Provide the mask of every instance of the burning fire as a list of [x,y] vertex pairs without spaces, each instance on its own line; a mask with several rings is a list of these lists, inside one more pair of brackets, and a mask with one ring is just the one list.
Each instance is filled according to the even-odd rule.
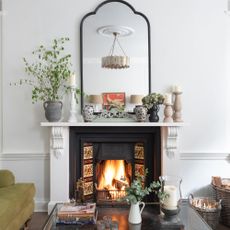
[[100,190],[125,190],[125,187],[129,186],[130,184],[129,176],[127,175],[126,174],[125,165],[125,161],[123,160],[106,160],[103,164],[102,172],[99,176],[98,181],[98,185],[97,189]]

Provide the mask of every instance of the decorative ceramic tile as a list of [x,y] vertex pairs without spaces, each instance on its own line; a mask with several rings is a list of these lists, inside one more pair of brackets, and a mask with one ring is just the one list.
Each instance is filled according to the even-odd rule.
[[84,185],[84,193],[85,197],[87,195],[93,194],[93,182],[85,182]]
[[139,175],[144,176],[144,173],[145,169],[143,164],[135,164],[135,176]]
[[90,146],[85,146],[83,147],[84,153],[84,159],[89,159],[93,158],[93,146],[92,145]]
[[89,177],[93,176],[93,164],[87,164],[83,166],[83,177],[86,178],[84,177]]
[[137,159],[144,159],[144,146],[136,145],[135,146],[135,151],[134,149],[135,154],[134,158]]

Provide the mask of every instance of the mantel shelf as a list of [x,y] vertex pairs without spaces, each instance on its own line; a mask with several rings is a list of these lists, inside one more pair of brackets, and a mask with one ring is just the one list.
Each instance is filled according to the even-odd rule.
[[46,127],[70,127],[74,126],[85,127],[103,127],[109,126],[107,127],[118,126],[124,126],[124,127],[128,126],[135,127],[181,127],[186,126],[189,124],[187,123],[181,123],[177,122],[173,123],[155,122],[41,122],[41,126]]

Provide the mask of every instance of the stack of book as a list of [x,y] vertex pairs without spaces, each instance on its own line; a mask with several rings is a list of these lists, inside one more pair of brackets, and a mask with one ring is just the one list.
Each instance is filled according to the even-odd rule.
[[63,224],[72,225],[78,225],[95,224],[97,219],[97,216],[96,203],[88,203],[84,204],[78,205],[75,206],[66,204],[60,207],[57,213],[57,225]]

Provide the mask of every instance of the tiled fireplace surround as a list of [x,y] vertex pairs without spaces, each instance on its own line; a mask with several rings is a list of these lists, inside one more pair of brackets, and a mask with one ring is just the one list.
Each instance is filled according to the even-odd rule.
[[[72,160],[70,156],[70,130],[74,130],[76,133],[86,129],[90,130],[90,126],[94,130],[106,128],[108,130],[118,129],[127,132],[127,130],[134,131],[142,128],[144,130],[149,130],[158,128],[160,134],[161,154],[160,152],[161,160],[161,167],[157,167],[162,171],[154,174],[156,175],[158,174],[165,175],[172,175],[171,171],[178,167],[178,149],[177,151],[178,133],[179,127],[183,126],[183,123],[148,123],[150,122],[140,123],[135,122],[121,123],[116,122],[114,123],[89,123],[79,122],[75,123],[63,122],[52,123],[48,122],[43,122],[40,126],[51,127],[50,138],[50,201],[48,205],[48,212],[50,213],[55,203],[60,202],[67,201],[73,192],[70,185],[70,181],[74,181],[77,175],[70,175],[71,168],[71,164]],[[90,135],[93,136],[93,133]]]

